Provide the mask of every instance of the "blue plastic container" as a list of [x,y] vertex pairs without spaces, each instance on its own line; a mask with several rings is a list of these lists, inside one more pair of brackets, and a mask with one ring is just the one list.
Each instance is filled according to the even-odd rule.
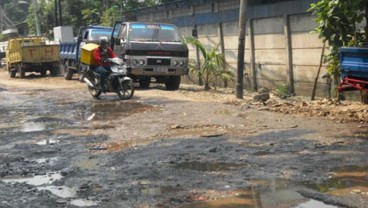
[[363,80],[368,80],[368,48],[348,47],[342,47],[339,52],[341,69],[341,78],[343,79],[346,77],[358,79]]

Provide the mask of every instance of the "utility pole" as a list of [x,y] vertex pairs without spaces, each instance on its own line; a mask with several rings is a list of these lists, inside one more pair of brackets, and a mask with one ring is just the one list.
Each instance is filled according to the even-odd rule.
[[59,26],[60,25],[58,19],[58,8],[57,10],[58,5],[57,0],[54,0],[54,17],[55,21],[54,24],[55,22],[55,27]]
[[36,35],[39,36],[40,36],[40,27],[37,12],[38,14],[38,11],[37,0],[33,0],[34,6],[34,14],[35,18],[36,30]]
[[59,26],[62,26],[63,25],[62,18],[62,11],[61,4],[61,0],[58,0],[58,7],[59,21]]
[[246,21],[247,13],[246,15],[247,9],[247,0],[241,0],[240,3],[239,25],[239,32],[238,53],[238,58],[237,73],[236,94],[236,98],[243,99],[243,82],[244,62],[245,41],[246,31]]

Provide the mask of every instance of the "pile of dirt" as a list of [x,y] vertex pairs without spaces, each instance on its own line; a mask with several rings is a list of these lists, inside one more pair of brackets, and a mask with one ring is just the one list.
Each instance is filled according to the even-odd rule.
[[266,110],[288,114],[296,114],[309,117],[325,117],[337,122],[342,123],[350,122],[361,123],[368,123],[368,111],[366,106],[358,102],[339,102],[335,99],[324,99],[312,101],[302,100],[280,100],[274,99],[267,101],[266,105],[268,106],[263,109]]
[[[324,117],[340,123],[354,122],[355,123],[368,123],[368,110],[367,105],[357,101],[339,101],[333,98],[318,98],[311,102],[310,97],[296,96],[284,98],[280,98],[270,92],[266,97],[264,93],[261,94],[244,91],[243,95],[243,99],[238,99],[235,97],[235,93],[233,89],[219,89],[204,91],[201,87],[189,85],[184,85],[177,93],[186,94],[192,92],[191,97],[200,100],[209,100],[213,101],[215,100],[230,105],[245,105],[249,107],[254,107],[260,110],[283,113],[284,114],[289,114],[300,115],[306,117]],[[265,96],[266,100],[258,99]]]

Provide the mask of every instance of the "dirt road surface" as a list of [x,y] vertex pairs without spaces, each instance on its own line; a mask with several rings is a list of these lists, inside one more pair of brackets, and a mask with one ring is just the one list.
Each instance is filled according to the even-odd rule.
[[319,100],[311,102],[298,98],[283,100],[272,98],[265,103],[253,101],[254,94],[246,93],[243,100],[236,99],[230,88],[206,92],[195,86],[184,85],[177,91],[166,91],[160,86],[154,86],[147,90],[137,90],[132,100],[120,101],[116,94],[103,94],[99,100],[93,98],[88,94],[85,84],[75,80],[67,81],[60,77],[41,77],[31,74],[25,79],[9,79],[4,70],[0,71],[0,207],[111,207],[144,208],[159,207],[200,208],[204,207],[217,208],[305,208],[368,207],[368,137],[366,107],[361,104],[347,101],[337,105],[333,100]]

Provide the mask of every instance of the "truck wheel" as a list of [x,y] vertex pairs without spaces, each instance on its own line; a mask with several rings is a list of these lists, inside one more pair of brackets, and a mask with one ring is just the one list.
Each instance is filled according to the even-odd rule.
[[17,69],[18,73],[19,73],[19,77],[22,79],[25,78],[25,70],[22,68],[20,64],[18,64],[16,65]]
[[151,80],[151,79],[150,77],[147,77],[139,79],[139,87],[142,89],[149,89],[150,84]]
[[46,69],[42,69],[40,72],[41,77],[45,77],[47,73],[47,70]]
[[58,76],[60,70],[59,67],[54,66],[50,71],[50,75],[54,77]]
[[16,74],[16,70],[12,69],[14,70],[8,69],[8,73],[10,78],[15,78]]
[[168,77],[168,78],[165,83],[166,89],[171,91],[178,90],[180,85],[181,77],[182,76],[172,76]]
[[64,76],[65,79],[67,80],[71,80],[73,75],[73,70],[71,69],[66,69]]
[[361,98],[361,102],[364,104],[368,104],[368,93],[365,91],[360,91]]

